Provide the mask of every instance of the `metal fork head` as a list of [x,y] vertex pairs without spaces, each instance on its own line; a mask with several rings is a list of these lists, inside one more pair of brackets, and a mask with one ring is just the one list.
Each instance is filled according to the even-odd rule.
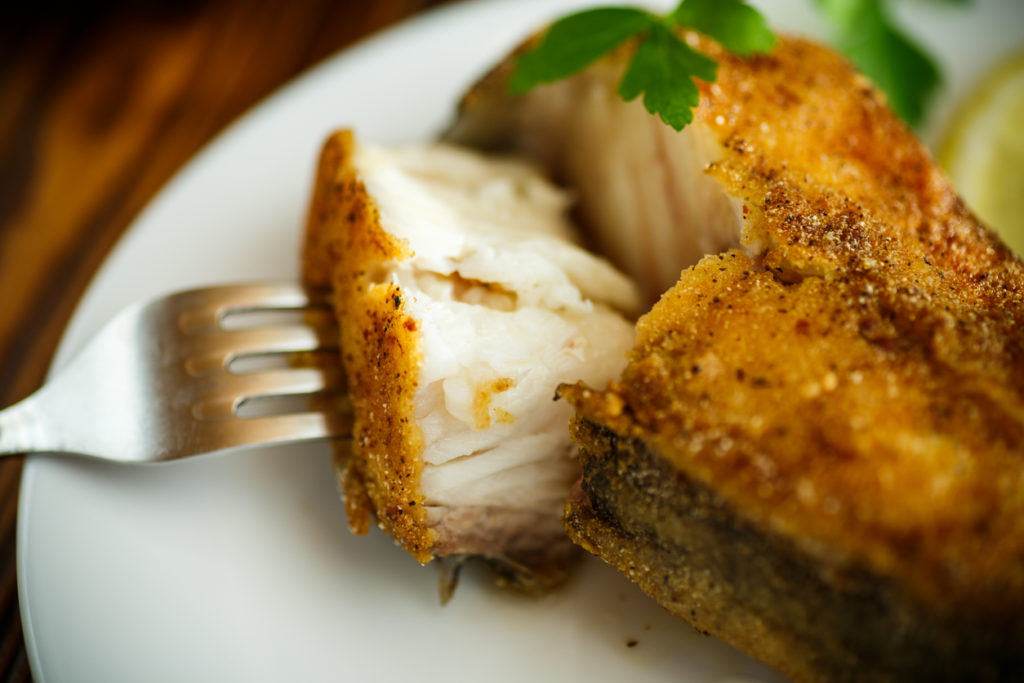
[[351,413],[338,348],[338,333],[328,293],[308,290],[292,283],[260,284],[209,287],[178,293],[123,311],[50,383],[20,407],[36,438],[24,449],[73,452],[122,461],[152,462],[241,447],[349,437],[351,430]]
[[329,292],[304,288],[291,283],[264,283],[204,288],[169,296],[163,315],[174,316],[181,343],[176,345],[176,368],[181,382],[174,394],[179,405],[189,405],[192,434],[202,450],[221,450],[243,446],[351,436],[351,414],[338,345],[338,329]]

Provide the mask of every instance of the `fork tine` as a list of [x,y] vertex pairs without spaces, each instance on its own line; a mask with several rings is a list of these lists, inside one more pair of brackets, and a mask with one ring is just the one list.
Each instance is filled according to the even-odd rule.
[[329,291],[308,289],[293,283],[258,283],[252,284],[218,286],[196,289],[178,293],[168,297],[168,303],[177,312],[179,328],[186,333],[218,325],[227,312],[269,310],[300,310],[304,308],[329,308],[331,300]]
[[235,359],[246,356],[291,353],[307,353],[322,350],[335,350],[338,345],[338,332],[335,328],[316,329],[304,326],[292,325],[240,330],[218,330],[199,335],[189,336],[182,340],[180,351],[185,357],[186,370],[195,377],[213,373],[227,373],[229,364]]
[[208,419],[233,415],[235,407],[244,400],[262,398],[310,395],[329,391],[340,393],[346,390],[345,377],[340,367],[324,368],[302,368],[264,371],[245,374],[213,375],[195,383],[189,390],[190,394],[178,397],[193,403],[193,414],[200,419]]
[[353,417],[351,413],[341,413],[335,416],[328,416],[317,414],[301,414],[277,415],[225,422],[223,426],[237,431],[235,438],[239,442],[254,443],[290,441],[329,437],[351,437]]
[[[205,423],[206,427],[197,433],[189,447],[197,452],[213,452],[253,445],[277,445],[330,438],[351,438],[352,418],[350,412],[331,415],[312,413],[300,413],[244,419],[225,420]],[[160,459],[172,459],[178,456],[169,451]]]

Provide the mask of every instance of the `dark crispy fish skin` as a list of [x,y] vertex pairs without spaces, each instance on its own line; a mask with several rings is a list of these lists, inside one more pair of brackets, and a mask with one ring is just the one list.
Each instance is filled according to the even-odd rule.
[[[621,380],[602,390],[574,384],[559,391],[578,411],[572,430],[582,449],[583,479],[567,510],[567,527],[573,540],[618,568],[671,611],[799,680],[1023,680],[1024,661],[1024,268],[1005,246],[970,214],[920,142],[888,109],[882,97],[837,54],[806,41],[784,38],[770,55],[740,60],[694,34],[687,36],[721,63],[717,83],[701,85],[702,100],[689,134],[712,137],[718,153],[706,170],[743,209],[742,250],[704,257],[638,322],[638,343]],[[485,144],[513,144],[530,135],[512,109],[487,127],[463,125],[457,133]],[[467,117],[485,99],[480,92],[464,101]],[[580,79],[602,78],[594,69]]]
[[[826,564],[783,535],[769,534],[748,520],[712,488],[676,470],[638,439],[626,439],[587,420],[575,424],[575,435],[586,447],[582,485],[570,503],[567,522],[570,533],[584,548],[601,556],[669,610],[701,631],[725,639],[795,680],[908,681],[1019,680],[1022,663],[1019,649],[1011,646],[1013,635],[998,626],[1013,627],[1010,613],[986,620],[940,609],[912,598],[900,584],[855,561]],[[600,491],[593,498],[583,490]]]

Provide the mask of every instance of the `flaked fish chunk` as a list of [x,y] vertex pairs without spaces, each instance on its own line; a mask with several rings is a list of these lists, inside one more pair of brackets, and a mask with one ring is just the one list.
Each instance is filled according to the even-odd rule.
[[572,548],[559,522],[568,491],[579,473],[567,427],[572,408],[552,399],[559,383],[580,380],[601,385],[619,374],[635,337],[631,318],[641,299],[632,283],[608,263],[580,247],[568,216],[571,199],[532,166],[517,160],[489,158],[442,143],[389,147],[357,143],[350,131],[331,136],[323,150],[309,219],[304,260],[307,283],[333,287],[342,331],[342,350],[356,417],[351,456],[341,463],[341,478],[352,529],[365,533],[372,517],[421,563],[436,557],[475,555],[494,560],[512,580],[528,586],[548,586],[561,579]]

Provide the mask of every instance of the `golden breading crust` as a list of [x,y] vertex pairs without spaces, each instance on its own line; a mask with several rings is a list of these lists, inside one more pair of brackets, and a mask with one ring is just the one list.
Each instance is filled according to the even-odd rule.
[[886,107],[880,96],[836,54],[807,42],[785,38],[772,54],[743,61],[701,41],[721,64],[717,83],[703,86],[696,124],[706,126],[722,144],[722,157],[707,170],[744,204],[744,242],[757,258],[738,251],[705,257],[638,324],[638,343],[622,379],[602,392],[576,385],[560,391],[579,411],[574,430],[583,448],[584,480],[568,509],[568,527],[575,540],[620,568],[671,610],[800,679],[1012,679],[1024,669],[1024,268],[1008,249],[969,213],[920,143]]
[[338,464],[350,525],[354,533],[366,533],[374,512],[381,526],[420,562],[431,560],[436,533],[426,525],[426,515],[419,484],[421,467],[422,437],[413,417],[413,397],[421,357],[415,320],[403,313],[402,291],[395,284],[375,282],[372,264],[411,257],[407,246],[381,229],[377,209],[349,163],[354,142],[350,131],[340,131],[331,136],[322,149],[307,226],[303,257],[303,279],[309,286],[334,287],[337,317],[341,326],[343,358],[356,420],[353,433],[354,450],[360,455]]

